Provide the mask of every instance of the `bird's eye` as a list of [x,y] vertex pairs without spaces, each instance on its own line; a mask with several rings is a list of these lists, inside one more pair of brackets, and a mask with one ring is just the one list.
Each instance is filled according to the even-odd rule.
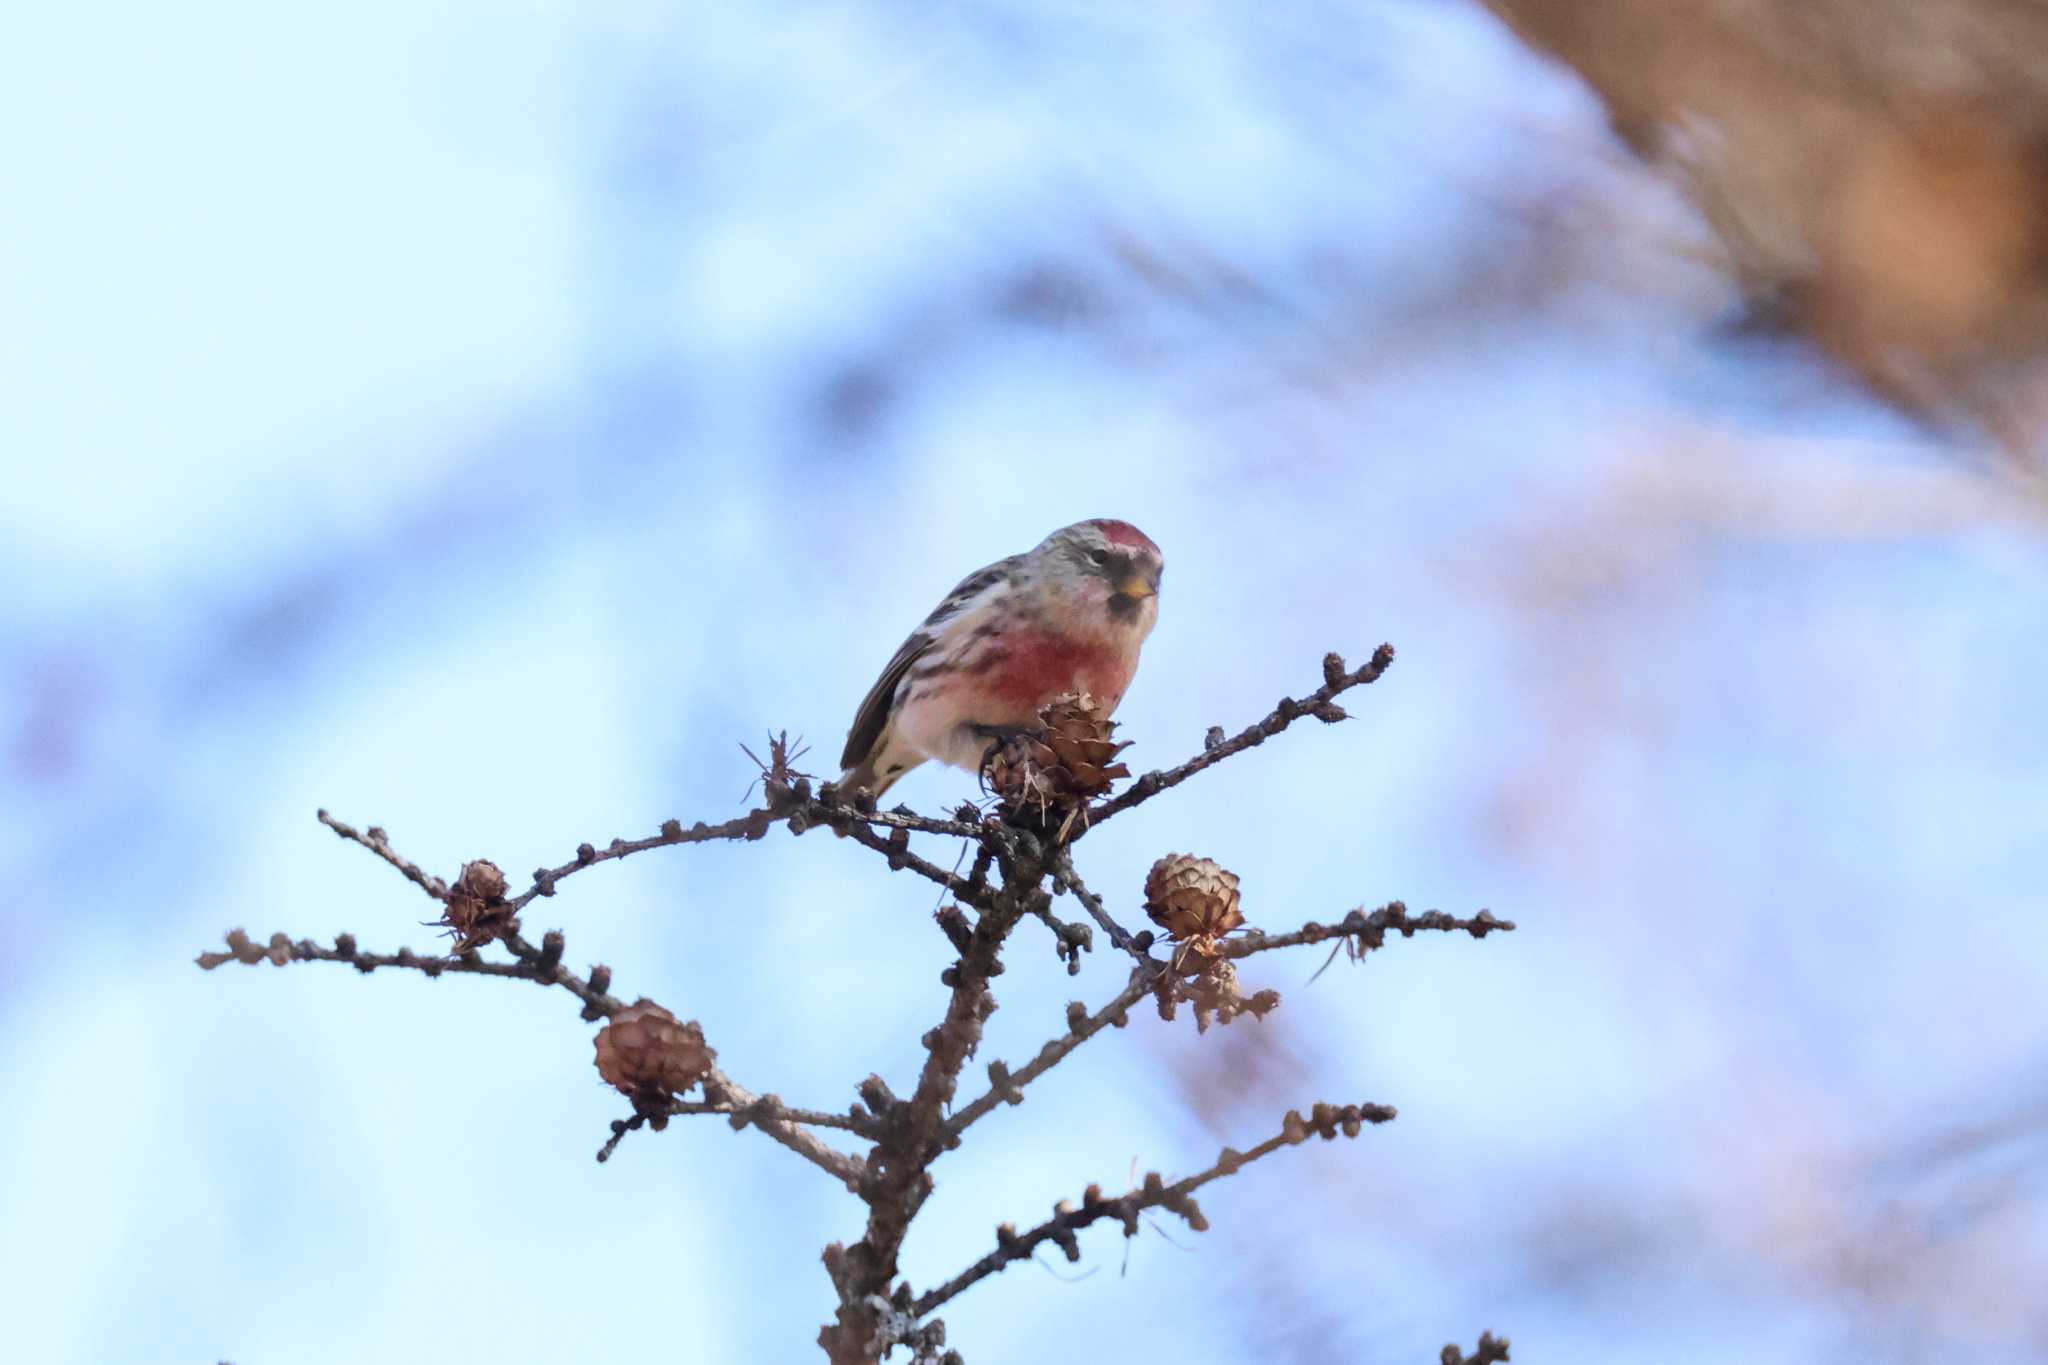
[[1097,565],[1106,565],[1110,557],[1107,550],[1099,548],[1090,552],[1089,557],[1092,562]]

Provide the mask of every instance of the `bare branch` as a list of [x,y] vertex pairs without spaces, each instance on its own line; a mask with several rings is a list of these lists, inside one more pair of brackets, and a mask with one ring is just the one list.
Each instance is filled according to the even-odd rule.
[[367,974],[380,968],[414,969],[431,978],[447,973],[485,975],[537,981],[541,979],[533,968],[522,962],[485,961],[475,949],[455,956],[422,955],[406,947],[387,954],[360,950],[352,933],[338,934],[332,947],[325,947],[309,939],[292,940],[282,933],[273,933],[265,944],[257,944],[240,928],[226,932],[227,951],[202,952],[195,960],[202,969],[211,970],[231,961],[253,964],[268,960],[279,967],[295,961],[325,961],[346,963]]
[[509,903],[514,914],[538,896],[553,896],[558,881],[584,868],[656,848],[724,840],[759,840],[779,821],[765,809],[758,809],[712,826],[700,821],[685,829],[675,818],[665,821],[656,835],[634,840],[615,838],[602,850],[588,843],[579,845],[574,859],[557,867],[535,869],[532,885]]
[[638,1129],[648,1123],[648,1115],[636,1111],[630,1119],[613,1121],[611,1125],[611,1135],[596,1154],[595,1160],[600,1164],[607,1163],[627,1133]]
[[[264,943],[231,929],[224,950],[199,954],[199,965],[341,961],[365,973],[386,968],[510,978],[563,989],[579,1001],[583,1020],[606,1023],[597,1040],[599,1072],[631,1098],[632,1114],[613,1120],[597,1160],[607,1161],[628,1133],[686,1116],[720,1115],[736,1129],[753,1126],[841,1183],[867,1206],[866,1225],[858,1242],[827,1246],[823,1258],[839,1307],[817,1336],[833,1365],[870,1365],[901,1345],[922,1365],[959,1365],[932,1310],[1049,1242],[1079,1260],[1078,1230],[1109,1218],[1134,1237],[1147,1213],[1164,1208],[1205,1229],[1194,1191],[1312,1133],[1329,1140],[1395,1117],[1386,1105],[1313,1106],[1308,1118],[1290,1111],[1278,1134],[1243,1153],[1226,1148],[1210,1166],[1169,1185],[1156,1171],[1116,1199],[1089,1185],[1079,1207],[1062,1202],[1047,1221],[1023,1233],[1003,1224],[993,1251],[920,1298],[898,1272],[900,1248],[933,1187],[933,1166],[999,1104],[1022,1104],[1025,1089],[1106,1029],[1126,1026],[1132,1008],[1152,993],[1167,1020],[1181,1002],[1194,1005],[1197,1025],[1269,1011],[1279,1000],[1270,989],[1243,996],[1232,960],[1273,949],[1333,941],[1356,957],[1383,945],[1389,932],[1464,931],[1476,938],[1515,927],[1483,911],[1468,920],[1433,911],[1411,916],[1401,902],[1279,935],[1231,931],[1241,923],[1234,876],[1208,861],[1175,854],[1153,868],[1167,889],[1146,888],[1146,906],[1177,947],[1172,963],[1154,957],[1155,930],[1129,931],[1079,875],[1069,848],[1083,812],[1098,824],[1311,716],[1331,725],[1346,717],[1335,696],[1378,679],[1392,663],[1393,649],[1383,644],[1360,670],[1326,655],[1323,687],[1301,699],[1283,698],[1271,714],[1232,738],[1213,728],[1201,756],[1146,776],[1090,813],[1084,803],[1122,770],[1109,733],[1050,731],[1051,768],[1033,751],[1004,759],[1012,788],[1021,772],[1068,784],[1027,788],[1042,795],[1056,788],[1065,817],[1053,831],[1050,798],[1039,802],[1034,830],[1029,801],[1003,794],[994,816],[969,802],[946,818],[874,809],[863,793],[843,794],[793,767],[804,751],[784,734],[769,735],[757,808],[720,823],[665,821],[652,836],[579,845],[572,861],[534,871],[531,886],[513,898],[495,864],[474,859],[450,882],[395,852],[382,828],[357,829],[318,812],[335,835],[367,848],[441,905],[441,923],[458,937],[449,956],[365,952],[345,933],[329,946],[276,934]],[[696,1021],[681,1021],[649,1000],[629,1006],[610,993],[612,970],[599,964],[583,977],[563,965],[564,935],[551,929],[536,944],[523,937],[517,915],[582,869],[665,846],[763,839],[779,824],[796,837],[822,826],[949,892],[932,915],[957,956],[940,976],[949,993],[912,1092],[900,1100],[879,1075],[869,1075],[843,1113],[796,1107],[746,1089],[721,1070]],[[1092,1013],[1078,1001],[1068,1006],[1065,1029],[1014,1072],[1000,1059],[987,1063],[988,1090],[952,1110],[966,1066],[981,1044],[1008,943],[1026,916],[1046,923],[1071,973],[1099,930],[1134,963],[1124,987]],[[910,851],[913,833],[966,841],[975,854],[964,878],[965,846],[950,869]],[[1490,1365],[1506,1359],[1506,1343],[1485,1335],[1470,1359],[1446,1347],[1448,1365]],[[827,1128],[873,1144],[862,1156],[835,1149],[819,1135]],[[1063,893],[1079,900],[1088,918],[1066,921],[1052,910]],[[490,942],[503,944],[504,956],[485,958]]]
[[[922,1038],[928,1054],[911,1098],[897,1102],[878,1077],[872,1077],[861,1093],[887,1126],[869,1159],[876,1174],[863,1191],[870,1211],[861,1241],[827,1257],[841,1301],[836,1320],[823,1329],[818,1339],[835,1365],[870,1361],[880,1319],[871,1300],[896,1280],[899,1252],[911,1223],[933,1187],[929,1166],[956,1140],[946,1124],[945,1109],[957,1092],[959,1074],[981,1040],[983,1023],[996,1006],[989,981],[1003,970],[1001,950],[1021,919],[1051,898],[1042,888],[1049,856],[1035,837],[1012,829],[986,844],[1002,873],[1001,889],[994,893],[943,978],[951,990],[943,1019]],[[986,871],[978,860],[975,880]]]
[[1113,1199],[1104,1199],[1099,1186],[1089,1185],[1079,1208],[1062,1200],[1049,1220],[1021,1234],[1010,1223],[998,1226],[996,1249],[914,1302],[913,1311],[918,1316],[926,1315],[978,1281],[1032,1255],[1038,1246],[1050,1241],[1059,1246],[1071,1263],[1080,1260],[1077,1231],[1095,1222],[1112,1218],[1122,1223],[1126,1238],[1136,1236],[1141,1213],[1159,1207],[1181,1216],[1193,1231],[1206,1231],[1208,1222],[1191,1196],[1195,1190],[1285,1146],[1297,1145],[1313,1134],[1328,1139],[1357,1136],[1363,1125],[1387,1122],[1397,1116],[1393,1107],[1376,1104],[1334,1106],[1318,1103],[1306,1119],[1297,1110],[1287,1113],[1279,1133],[1245,1152],[1225,1148],[1212,1165],[1168,1186],[1156,1171],[1147,1174],[1141,1186]]
[[[925,817],[906,817],[897,813],[861,812],[849,806],[813,800],[805,807],[807,819],[815,812],[813,823],[825,824],[886,857],[892,870],[907,869],[943,888],[964,903],[986,910],[990,900],[985,881],[977,883],[972,877],[965,885],[957,874],[908,851],[908,832],[913,828],[923,828],[923,832],[946,834],[974,839],[985,854],[993,831],[954,822],[925,821]],[[884,837],[868,825],[873,821],[892,828],[892,834]],[[902,822],[909,818],[942,828],[925,828]],[[791,819],[792,832],[802,832],[797,819]]]
[[807,808],[823,816],[849,817],[869,825],[982,841],[991,837],[996,828],[981,823],[924,816],[902,806],[889,811],[865,810],[838,800],[827,799],[822,796],[809,800]]
[[[715,825],[697,822],[686,828],[676,819],[665,821],[655,835],[633,840],[614,838],[602,849],[588,843],[579,845],[574,859],[556,867],[535,869],[530,887],[504,904],[504,914],[515,915],[539,896],[552,896],[559,881],[585,868],[657,848],[726,840],[761,840],[777,823],[786,823],[796,835],[815,825],[829,826],[888,858],[892,870],[906,869],[945,888],[979,908],[986,899],[978,889],[962,893],[958,876],[907,850],[907,836],[911,830],[970,839],[984,846],[994,836],[991,828],[962,821],[930,818],[905,809],[889,812],[867,811],[838,800],[810,796],[807,782],[770,792],[769,805]],[[360,831],[320,809],[316,817],[339,836],[369,849],[439,901],[448,899],[448,884],[395,851],[380,826]],[[874,826],[892,829],[892,836],[878,834]]]
[[[844,1183],[850,1191],[859,1192],[868,1172],[864,1161],[831,1148],[802,1125],[757,1111],[761,1097],[734,1081],[714,1064],[701,1084],[707,1100],[730,1107],[733,1127],[755,1126],[767,1136]],[[596,1013],[608,1017],[625,1005],[560,964],[560,935],[551,931],[537,950],[514,932],[502,940],[509,951],[536,968],[535,979],[561,986],[584,1001],[586,1018]]]
[[879,1135],[877,1126],[870,1118],[786,1106],[773,1094],[764,1094],[742,1108],[729,1101],[692,1101],[672,1099],[664,1103],[648,1104],[637,1101],[631,1118],[611,1121],[611,1135],[595,1156],[599,1163],[607,1162],[627,1133],[649,1125],[660,1131],[671,1117],[698,1115],[724,1115],[738,1128],[774,1121],[786,1124],[835,1128],[871,1139]]
[[1377,648],[1366,665],[1347,673],[1342,657],[1334,653],[1324,656],[1325,685],[1302,699],[1283,698],[1268,716],[1232,737],[1205,745],[1204,752],[1173,768],[1149,772],[1139,777],[1124,793],[1091,810],[1089,826],[1073,835],[1076,840],[1114,815],[1139,804],[1227,758],[1263,743],[1306,715],[1332,725],[1347,718],[1347,713],[1333,699],[1349,689],[1375,682],[1394,661],[1393,646],[1383,643]]
[[1031,906],[1030,913],[1045,924],[1054,936],[1056,954],[1066,963],[1069,975],[1078,975],[1081,964],[1081,953],[1093,950],[1093,932],[1088,926],[1077,921],[1065,920],[1054,914],[1048,902]]
[[[202,953],[196,961],[208,971],[231,960],[251,964],[267,960],[281,966],[294,961],[344,962],[366,973],[384,967],[416,970],[431,978],[447,973],[515,978],[563,988],[583,1001],[585,1019],[608,1018],[626,1005],[608,993],[609,969],[597,966],[587,980],[561,964],[563,941],[560,932],[550,931],[537,948],[513,931],[500,940],[517,960],[510,963],[484,960],[475,950],[450,958],[423,956],[403,948],[392,954],[362,952],[351,934],[340,934],[331,948],[306,940],[292,941],[280,932],[260,947],[238,928],[227,933],[228,952]],[[737,1083],[714,1065],[702,1083],[710,1112],[725,1113],[737,1128],[751,1125],[856,1191],[867,1175],[865,1162],[829,1147],[770,1098],[770,1103]],[[852,1127],[838,1116],[832,1116],[833,1126]]]
[[385,832],[381,827],[373,826],[362,832],[345,823],[332,818],[327,810],[323,808],[316,811],[317,819],[344,839],[364,846],[391,865],[437,900],[447,900],[448,888],[444,881],[427,873],[391,848]]
[[1091,891],[1081,879],[1067,850],[1060,848],[1053,864],[1055,890],[1071,892],[1106,934],[1113,946],[1128,953],[1141,963],[1149,963],[1149,933],[1142,943],[1109,915],[1101,898]]
[[788,1106],[772,1093],[764,1093],[748,1105],[740,1106],[731,1101],[673,1101],[656,1111],[666,1116],[719,1115],[744,1120],[738,1126],[770,1119],[807,1126],[839,1129],[866,1138],[876,1138],[880,1129],[872,1120],[847,1114]]
[[1157,976],[1166,969],[1164,964],[1153,962],[1135,969],[1126,987],[1092,1015],[1078,1001],[1068,1004],[1068,1029],[1063,1035],[1046,1043],[1032,1060],[1012,1073],[1000,1060],[989,1063],[990,1090],[953,1114],[947,1124],[948,1135],[954,1139],[1001,1103],[1022,1104],[1022,1090],[1108,1026],[1121,1027],[1128,1023],[1129,1009],[1153,989]]
[[1237,960],[1262,952],[1347,938],[1357,955],[1382,947],[1389,929],[1409,938],[1419,931],[1466,932],[1478,940],[1493,932],[1511,932],[1517,927],[1512,921],[1500,920],[1485,910],[1466,920],[1433,910],[1412,916],[1402,901],[1394,901],[1370,913],[1355,908],[1334,926],[1311,922],[1292,932],[1269,936],[1252,929],[1239,937],[1222,939],[1217,945],[1219,955]]
[[907,839],[897,841],[873,832],[876,826],[904,832],[917,831],[980,840],[988,833],[977,825],[925,817],[909,811],[883,812],[865,811],[844,802],[809,796],[807,783],[791,789],[770,788],[768,805],[715,825],[698,822],[686,828],[676,819],[665,821],[655,835],[635,840],[616,838],[602,849],[588,843],[579,846],[574,859],[559,866],[535,870],[532,886],[509,903],[515,913],[538,896],[551,896],[560,880],[588,867],[657,848],[726,840],[756,841],[764,837],[777,824],[786,823],[796,835],[819,825],[835,828],[890,859],[892,867],[905,867],[950,889],[958,880],[948,872],[907,851]]

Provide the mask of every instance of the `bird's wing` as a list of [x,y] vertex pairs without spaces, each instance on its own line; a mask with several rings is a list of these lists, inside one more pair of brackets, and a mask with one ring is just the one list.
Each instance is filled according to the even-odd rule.
[[1024,556],[1013,555],[983,568],[961,581],[902,644],[860,705],[849,734],[841,762],[842,770],[852,771],[871,755],[886,730],[897,692],[912,666],[932,647],[947,622],[969,610],[1006,585]]

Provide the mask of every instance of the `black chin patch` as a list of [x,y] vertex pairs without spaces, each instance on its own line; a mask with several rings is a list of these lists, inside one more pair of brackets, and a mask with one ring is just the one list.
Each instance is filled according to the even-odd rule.
[[1108,600],[1108,607],[1111,617],[1119,621],[1127,621],[1136,615],[1142,602],[1141,598],[1121,593],[1114,593]]

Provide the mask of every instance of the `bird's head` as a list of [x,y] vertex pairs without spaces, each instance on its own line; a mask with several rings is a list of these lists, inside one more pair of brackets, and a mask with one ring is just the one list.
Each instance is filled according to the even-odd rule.
[[1155,619],[1164,561],[1154,541],[1128,522],[1094,518],[1055,531],[1031,553],[1051,588],[1081,612],[1084,621],[1107,633],[1135,632],[1141,637],[1151,629]]

